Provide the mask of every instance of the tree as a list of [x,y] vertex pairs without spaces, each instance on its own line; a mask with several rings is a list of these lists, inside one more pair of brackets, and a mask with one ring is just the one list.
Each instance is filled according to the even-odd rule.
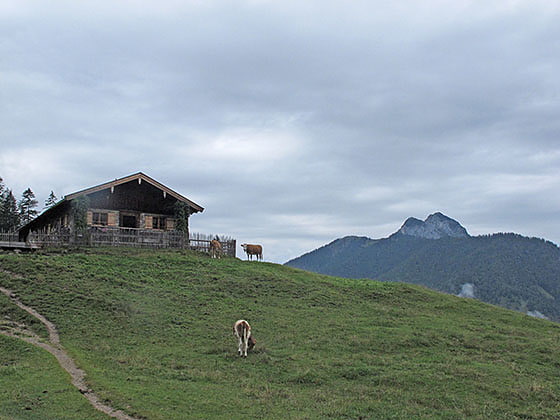
[[4,213],[4,202],[6,198],[5,194],[7,194],[7,189],[5,192],[5,186],[3,182],[3,180],[0,176],[0,232],[7,232],[8,230],[7,224],[7,220]]
[[38,202],[35,198],[35,195],[32,190],[29,188],[22,193],[22,198],[18,204],[19,213],[20,217],[20,222],[23,226],[28,223],[36,217],[38,213],[36,209]]
[[4,193],[1,198],[0,205],[0,231],[9,232],[14,232],[20,224],[19,215],[17,207],[17,203],[12,191],[8,189]]
[[45,202],[45,208],[49,208],[56,204],[58,200],[58,199],[52,190],[51,190],[50,194]]

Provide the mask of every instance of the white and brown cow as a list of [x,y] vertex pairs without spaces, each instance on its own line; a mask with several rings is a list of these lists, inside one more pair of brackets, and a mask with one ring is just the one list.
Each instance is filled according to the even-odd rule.
[[238,338],[238,354],[243,357],[247,357],[247,351],[253,349],[257,341],[252,337],[251,328],[248,322],[244,320],[239,320],[235,322],[233,328],[233,332],[234,336]]
[[247,254],[247,258],[252,260],[252,255],[256,255],[257,261],[260,259],[261,261],[262,259],[262,246],[260,245],[248,244],[241,244],[241,246]]
[[217,240],[215,239],[210,241],[209,251],[212,258],[220,258],[222,253],[222,247],[221,243]]

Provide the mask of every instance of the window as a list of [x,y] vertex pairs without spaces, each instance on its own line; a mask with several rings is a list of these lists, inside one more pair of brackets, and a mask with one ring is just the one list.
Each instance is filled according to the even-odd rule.
[[164,230],[166,227],[166,219],[165,217],[155,216],[153,218],[153,228],[155,229],[159,229]]
[[108,224],[108,213],[105,213],[93,212],[93,225],[100,225],[107,226]]
[[137,226],[137,220],[136,216],[132,215],[122,215],[121,227],[130,228],[136,228]]

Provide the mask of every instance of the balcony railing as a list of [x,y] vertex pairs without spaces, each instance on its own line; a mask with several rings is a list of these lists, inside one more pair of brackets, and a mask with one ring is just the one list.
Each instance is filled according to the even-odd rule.
[[[79,245],[80,246],[121,246],[151,248],[177,248],[198,250],[204,252],[208,252],[211,239],[210,235],[193,234],[188,240],[183,232],[177,231],[164,231],[129,228],[90,227],[84,234],[76,234],[66,230],[59,230],[48,233],[30,233],[27,239],[27,243],[42,247]],[[221,240],[223,254],[234,257],[236,252],[236,243],[234,239],[227,238],[226,240]]]

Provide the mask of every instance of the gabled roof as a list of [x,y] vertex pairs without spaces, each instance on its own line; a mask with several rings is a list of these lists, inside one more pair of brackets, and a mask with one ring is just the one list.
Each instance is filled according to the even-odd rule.
[[180,201],[188,204],[193,213],[202,212],[204,208],[162,184],[152,178],[141,172],[139,172],[134,174],[95,186],[67,195],[54,205],[44,211],[34,219],[19,229],[20,232],[27,232],[33,226],[41,223],[41,221],[48,217],[57,209],[74,199],[78,197],[94,193],[95,192],[110,188],[135,180],[141,180],[141,182],[146,182],[161,190],[172,197]]
[[63,200],[68,201],[84,195],[92,194],[92,193],[117,186],[131,181],[138,180],[144,181],[161,190],[180,201],[187,203],[192,208],[194,212],[202,212],[204,208],[155,180],[142,172],[140,172],[121,178],[79,191],[65,196]]

